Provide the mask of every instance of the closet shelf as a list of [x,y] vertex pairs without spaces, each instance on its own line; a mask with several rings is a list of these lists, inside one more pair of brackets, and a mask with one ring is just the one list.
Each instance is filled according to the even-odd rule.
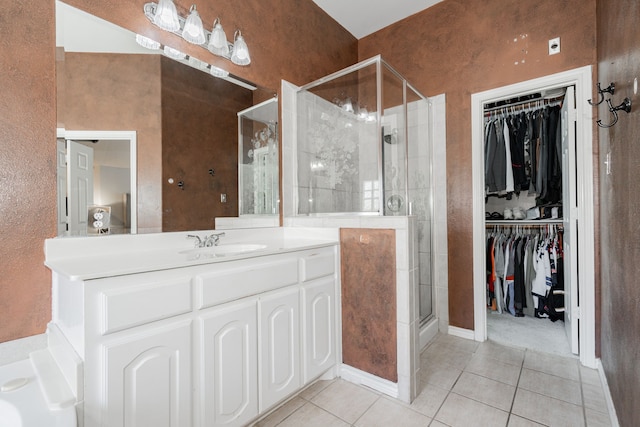
[[543,219],[541,220],[485,220],[485,225],[539,225],[560,224],[564,223],[562,219]]

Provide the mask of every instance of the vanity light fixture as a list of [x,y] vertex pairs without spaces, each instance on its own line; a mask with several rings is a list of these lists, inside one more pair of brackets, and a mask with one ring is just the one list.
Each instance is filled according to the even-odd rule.
[[179,19],[175,5],[172,0],[159,0],[154,12],[152,22],[164,30],[173,32],[180,30],[180,24]]
[[216,18],[211,32],[204,29],[201,19],[195,5],[191,6],[189,15],[186,19],[177,14],[176,7],[172,0],[159,0],[159,3],[146,3],[143,8],[145,15],[154,24],[183,38],[190,43],[198,45],[216,55],[231,60],[234,64],[244,66],[249,65],[251,61],[249,49],[239,29],[234,33],[234,43],[228,42],[224,31],[220,23],[220,19]]
[[186,59],[186,54],[176,49],[172,48],[168,46],[164,46],[164,52],[167,57],[177,60],[182,60]]
[[139,34],[136,34],[136,42],[143,47],[144,47],[151,50],[159,50],[161,45],[160,43],[147,37],[143,36]]
[[234,64],[241,65],[248,65],[251,61],[248,48],[246,43],[243,38],[240,30],[237,30],[234,35],[234,46],[232,54],[230,59]]
[[226,35],[218,17],[214,22],[213,28],[209,40],[208,47],[209,51],[217,55],[222,56],[229,56],[229,46]]
[[221,78],[225,78],[229,76],[229,72],[221,68],[211,65],[210,66],[209,71],[211,75]]
[[200,45],[204,43],[206,39],[202,21],[198,13],[195,4],[190,7],[190,13],[186,20],[182,34],[182,37],[188,42],[193,44]]

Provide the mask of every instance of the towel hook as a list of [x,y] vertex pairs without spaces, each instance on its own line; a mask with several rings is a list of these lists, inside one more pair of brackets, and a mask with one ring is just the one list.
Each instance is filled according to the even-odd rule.
[[609,93],[613,95],[615,91],[615,83],[612,82],[607,88],[603,89],[601,89],[601,84],[597,82],[597,88],[598,92],[599,100],[597,103],[593,103],[591,99],[588,100],[588,103],[593,106],[595,106],[601,104],[604,100],[604,92]]
[[609,107],[609,111],[613,114],[614,119],[611,123],[607,125],[603,125],[601,120],[597,120],[597,126],[604,128],[609,128],[615,125],[619,119],[617,111],[623,110],[627,113],[631,113],[631,101],[627,96],[619,106],[613,107],[610,99],[607,99],[606,101]]

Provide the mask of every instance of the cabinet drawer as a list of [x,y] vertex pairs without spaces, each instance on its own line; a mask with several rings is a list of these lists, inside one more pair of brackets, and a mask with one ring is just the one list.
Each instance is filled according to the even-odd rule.
[[192,297],[190,277],[187,276],[171,280],[150,282],[130,287],[103,291],[100,295],[102,315],[102,326],[101,331],[103,335],[139,325],[185,313],[192,310]]
[[296,257],[267,263],[258,264],[245,271],[239,269],[208,273],[196,276],[195,281],[198,290],[199,298],[198,308],[201,309],[248,296],[291,285],[298,283],[298,262]]
[[333,274],[335,270],[335,256],[333,251],[321,251],[323,252],[313,253],[300,259],[301,271],[301,281],[308,281],[317,278]]

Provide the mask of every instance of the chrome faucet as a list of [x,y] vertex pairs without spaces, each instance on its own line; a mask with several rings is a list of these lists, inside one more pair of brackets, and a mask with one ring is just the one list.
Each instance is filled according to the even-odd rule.
[[220,237],[225,235],[224,231],[219,233],[214,233],[208,236],[203,239],[197,235],[187,235],[187,238],[193,238],[197,240],[193,243],[195,248],[200,248],[216,246],[219,244]]
[[224,236],[226,232],[222,232],[218,233],[214,233],[206,237],[203,243],[204,247],[208,247],[217,246],[218,245],[220,241],[220,237]]

